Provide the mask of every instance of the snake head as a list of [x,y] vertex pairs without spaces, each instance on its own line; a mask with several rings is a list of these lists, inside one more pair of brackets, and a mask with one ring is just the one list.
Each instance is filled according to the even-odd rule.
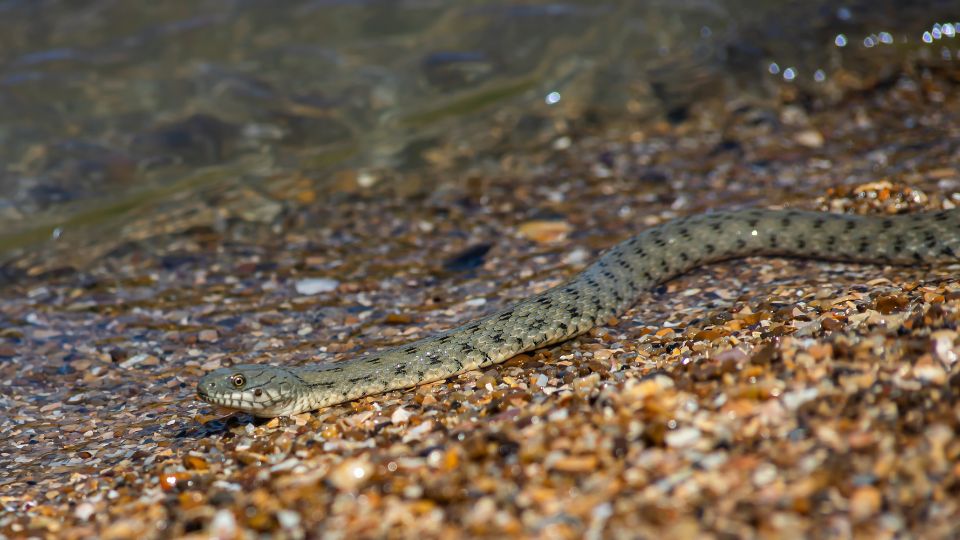
[[202,377],[197,386],[198,398],[208,403],[248,413],[260,417],[288,416],[300,412],[298,407],[299,395],[296,389],[300,387],[300,382],[294,374],[285,369],[276,366],[256,365],[238,365],[232,367],[216,369]]

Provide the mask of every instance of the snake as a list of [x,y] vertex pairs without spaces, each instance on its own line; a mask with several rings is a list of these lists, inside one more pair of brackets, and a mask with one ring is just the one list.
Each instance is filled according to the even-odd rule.
[[655,286],[705,264],[751,256],[771,256],[891,265],[927,265],[957,262],[960,257],[960,209],[889,215],[859,215],[787,209],[750,209],[711,211],[675,219],[652,227],[612,247],[568,281],[528,297],[511,306],[436,335],[390,349],[342,361],[292,366],[245,364],[218,368],[200,377],[196,394],[203,402],[265,418],[295,415],[369,396],[440,380],[503,362],[519,354],[565,341],[619,317]]

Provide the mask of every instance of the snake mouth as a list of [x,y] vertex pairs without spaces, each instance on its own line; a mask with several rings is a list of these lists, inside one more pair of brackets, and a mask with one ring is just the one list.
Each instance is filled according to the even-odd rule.
[[292,401],[283,397],[279,397],[262,402],[246,399],[242,393],[222,394],[209,393],[201,387],[197,387],[197,398],[209,404],[230,410],[247,413],[259,417],[287,416],[294,413]]

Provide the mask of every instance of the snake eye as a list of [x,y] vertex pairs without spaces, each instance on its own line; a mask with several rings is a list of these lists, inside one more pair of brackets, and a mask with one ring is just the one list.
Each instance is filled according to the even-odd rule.
[[232,384],[237,388],[242,388],[246,382],[246,378],[241,374],[237,374],[233,376],[232,375],[231,380]]

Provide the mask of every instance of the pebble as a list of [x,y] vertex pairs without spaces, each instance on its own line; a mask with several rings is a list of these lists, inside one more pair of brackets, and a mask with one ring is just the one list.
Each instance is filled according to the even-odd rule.
[[300,280],[295,283],[295,288],[298,293],[304,295],[313,295],[325,292],[330,292],[336,290],[340,284],[338,280],[327,278],[310,278]]
[[413,414],[413,413],[407,410],[402,407],[398,407],[391,415],[391,422],[396,425],[397,424],[402,424],[407,422]]
[[96,507],[92,504],[88,502],[83,502],[77,506],[74,513],[77,519],[84,521],[88,520],[96,511]]
[[299,527],[301,522],[300,516],[297,512],[289,510],[279,510],[275,513],[280,526],[285,529],[295,529]]
[[686,427],[667,432],[665,436],[665,441],[670,447],[679,448],[689,448],[701,440],[702,433],[699,429],[691,427]]
[[546,244],[561,241],[571,232],[572,227],[567,221],[553,220],[535,220],[521,223],[517,230],[520,235],[537,243]]
[[210,522],[209,533],[212,538],[223,539],[229,539],[236,538],[238,534],[238,527],[233,513],[225,508],[216,512]]
[[855,520],[860,521],[864,520],[872,516],[879,511],[882,501],[882,497],[879,491],[873,486],[863,486],[855,490],[851,496],[849,502],[851,515]]
[[821,148],[824,144],[824,137],[819,131],[813,130],[805,130],[796,134],[794,138],[801,145],[811,148]]
[[373,470],[372,465],[366,459],[358,458],[354,458],[345,460],[334,468],[328,476],[329,481],[337,488],[346,491],[354,491],[364,484],[370,477]]

